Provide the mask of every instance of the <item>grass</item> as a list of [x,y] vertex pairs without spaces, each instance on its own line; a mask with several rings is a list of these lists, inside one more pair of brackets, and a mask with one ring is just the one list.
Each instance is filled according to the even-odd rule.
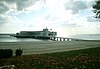
[[69,51],[63,52],[51,53],[41,54],[25,55],[17,57],[13,57],[6,59],[0,59],[0,66],[9,65],[15,65],[15,68],[13,69],[100,69],[100,47],[96,47],[98,48],[92,48],[79,50]]

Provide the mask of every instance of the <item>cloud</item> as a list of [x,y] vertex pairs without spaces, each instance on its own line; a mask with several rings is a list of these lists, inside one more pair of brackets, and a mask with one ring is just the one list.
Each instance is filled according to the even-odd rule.
[[98,22],[100,21],[92,16],[87,16],[89,17],[86,17],[88,22]]
[[[92,3],[91,2],[90,4],[91,0],[0,0],[0,27],[1,25],[0,29],[5,30],[9,27],[12,26],[12,30],[13,28],[18,31],[23,30],[36,30],[36,29],[38,30],[46,27],[55,29],[58,31],[56,32],[64,33],[62,32],[67,32],[66,35],[69,33],[69,34],[78,33],[83,33],[81,32],[85,33],[85,30],[83,29],[89,29],[89,31],[87,31],[87,33],[93,29],[91,28],[95,28],[91,26],[91,22],[93,23],[92,21],[96,22],[94,21],[96,20],[92,19],[92,13],[89,12],[90,6],[91,8]],[[27,14],[24,12],[29,12],[29,14],[25,15]],[[22,22],[20,20],[21,18]],[[10,28],[9,32],[11,30]],[[21,29],[19,30],[16,29]],[[30,12],[31,11],[33,12]],[[73,15],[74,14],[76,15]],[[4,26],[1,26],[2,25]]]
[[[15,23],[15,22],[20,22],[20,19],[17,18],[17,16],[16,16],[18,13],[20,13],[20,12],[26,12],[26,10],[25,9],[31,6],[33,6],[37,1],[39,1],[39,0],[0,0],[0,25],[6,24],[6,23],[12,23],[12,22]],[[14,21],[16,21],[14,22]]]
[[17,10],[18,11],[22,11],[27,8],[33,5],[38,1],[40,0],[1,0],[0,3],[0,14],[4,13],[10,10],[11,9]]
[[0,0],[0,14],[2,14],[9,10],[9,6],[8,8],[7,5],[5,2],[1,2]]
[[2,25],[8,23],[10,21],[10,17],[6,15],[1,15],[0,13],[0,25]]
[[17,10],[20,10],[18,11],[23,10],[26,8],[31,6],[35,4],[38,0],[21,0],[23,1],[19,0],[17,3]]
[[7,22],[5,18],[5,17],[0,16],[0,25],[1,25]]
[[0,25],[8,24],[13,23],[18,23],[16,22],[20,23],[22,21],[15,16],[4,15],[0,14]]
[[76,0],[70,0],[66,2],[65,5],[65,9],[68,10],[72,10],[72,14],[80,13],[78,12],[81,10],[83,10],[91,7],[90,4],[91,6],[91,1],[87,1],[83,0],[85,1],[78,0],[74,1]]

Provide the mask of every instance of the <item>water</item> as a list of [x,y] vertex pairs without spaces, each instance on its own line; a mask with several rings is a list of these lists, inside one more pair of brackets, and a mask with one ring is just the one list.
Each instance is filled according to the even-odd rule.
[[37,41],[43,41],[41,40],[30,38],[18,38],[8,35],[0,35],[0,42],[24,42]]
[[[32,38],[18,38],[8,35],[4,34],[6,35],[3,34],[0,34],[0,42],[25,42],[38,41],[42,41],[44,40],[40,40]],[[88,34],[86,35],[73,35],[68,37],[70,38],[74,38],[88,40],[100,40],[100,35],[98,34]]]
[[[19,48],[19,46],[22,50],[23,48],[23,55],[30,54],[46,53],[56,52],[65,51],[71,50],[82,49],[87,48],[96,47],[100,46],[100,42],[90,42],[92,41],[88,42],[78,42],[70,41],[66,42],[60,41],[61,42],[55,41],[47,41],[39,40],[31,38],[20,38],[12,37],[9,35],[0,35],[0,49],[11,49],[15,52],[15,50]],[[69,38],[72,37],[70,38],[75,38],[89,40],[100,40],[100,35],[74,35],[69,37]],[[13,54],[15,55],[15,53]]]
[[71,38],[83,39],[84,40],[100,40],[100,34],[82,34],[80,35],[72,35]]

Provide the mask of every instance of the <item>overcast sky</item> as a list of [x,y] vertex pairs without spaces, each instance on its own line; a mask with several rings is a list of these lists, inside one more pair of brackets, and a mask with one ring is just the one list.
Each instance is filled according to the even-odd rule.
[[95,15],[92,11],[92,5],[94,2],[94,0],[0,0],[0,33],[14,33],[18,32],[22,30],[37,31],[47,27],[49,29],[53,29],[51,30],[57,31],[58,35],[61,36],[66,36],[70,34],[100,34],[100,24],[99,20],[98,20],[92,17]]

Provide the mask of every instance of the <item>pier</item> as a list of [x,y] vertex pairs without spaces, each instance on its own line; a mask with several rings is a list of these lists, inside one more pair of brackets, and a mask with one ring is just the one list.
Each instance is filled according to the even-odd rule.
[[81,39],[71,38],[61,37],[50,37],[50,40],[57,41],[84,41]]

